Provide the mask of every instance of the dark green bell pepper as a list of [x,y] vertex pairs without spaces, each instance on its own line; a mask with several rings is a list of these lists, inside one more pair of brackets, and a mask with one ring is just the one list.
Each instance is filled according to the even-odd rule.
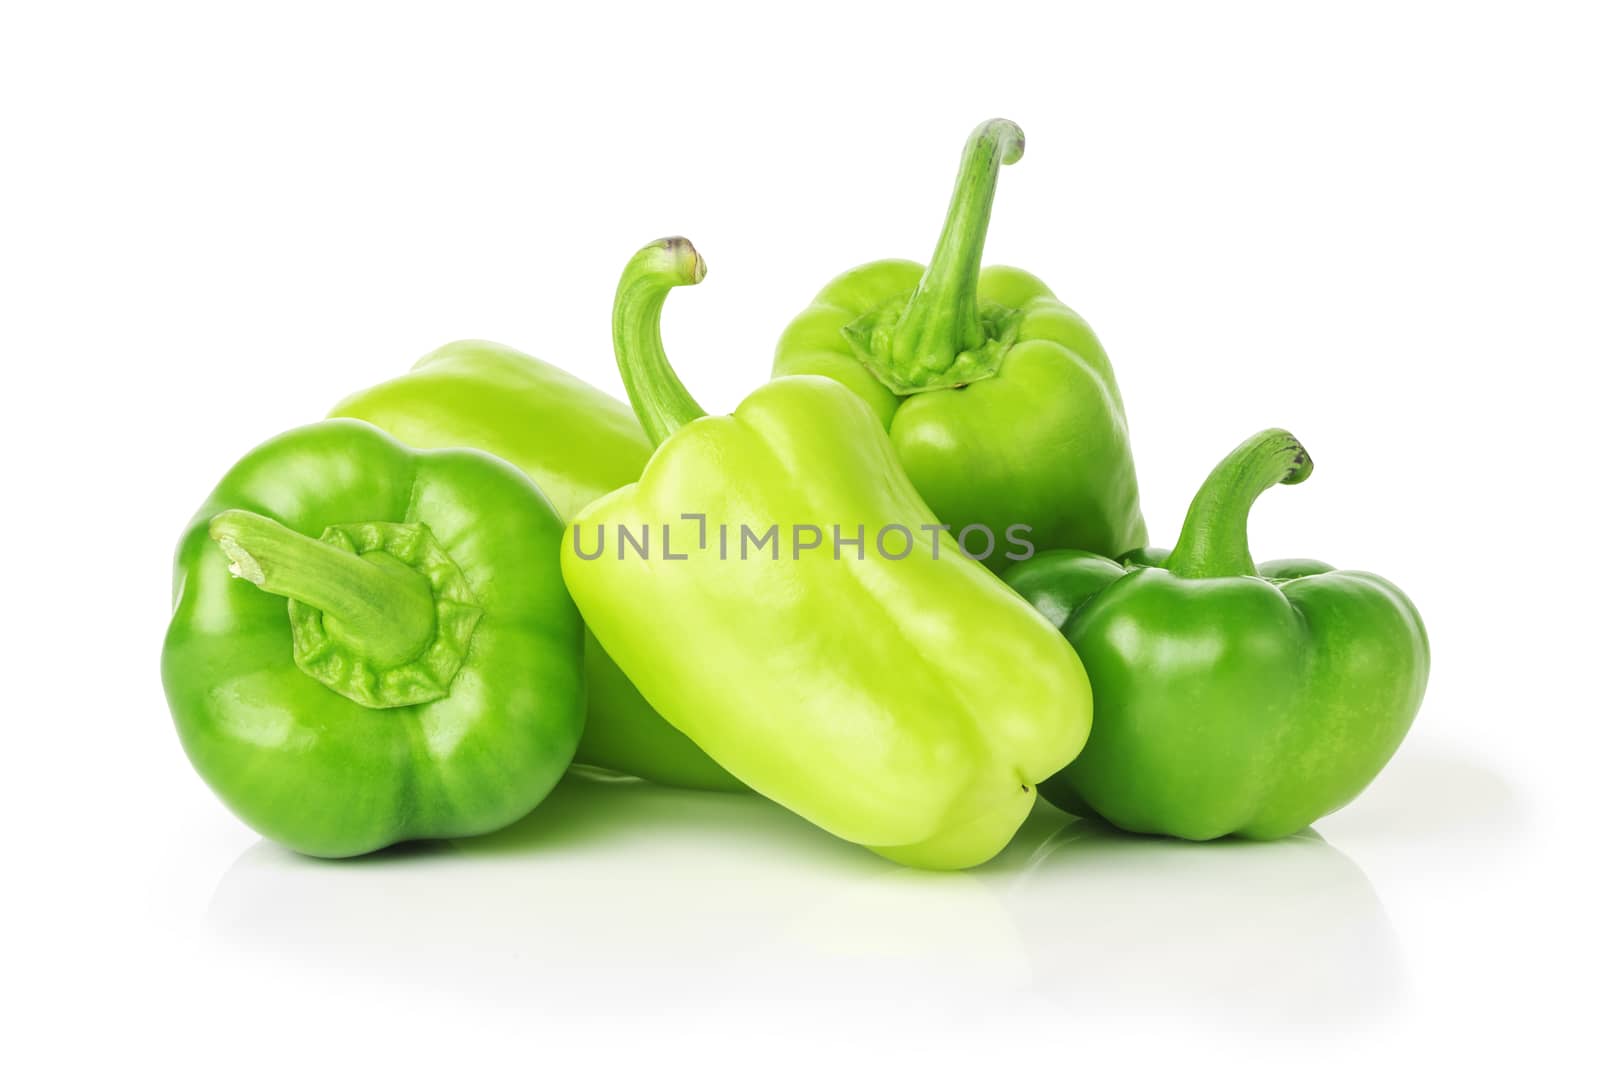
[[[490,452],[524,470],[549,497],[563,519],[569,519],[597,497],[638,479],[652,447],[628,406],[554,366],[501,345],[483,341],[459,341],[424,356],[407,374],[350,396],[335,407],[332,414],[369,421],[408,444],[421,448],[469,447]],[[577,761],[671,785],[710,790],[741,790],[744,786],[653,710],[593,636],[586,633],[585,662],[588,686],[588,717]]]
[[818,374],[839,381],[868,403],[888,431],[898,457],[928,506],[958,534],[974,528],[962,547],[997,571],[1024,541],[1038,549],[1075,548],[1112,556],[1146,541],[1124,407],[1107,354],[1086,321],[1056,298],[1041,280],[1022,270],[998,265],[979,270],[1000,166],[1021,158],[1024,136],[1014,123],[996,119],[977,127],[967,144],[942,233],[928,266],[902,260],[875,261],[833,279],[785,330],[777,346],[773,375]]
[[584,722],[583,626],[560,578],[558,546],[563,522],[539,490],[513,466],[476,451],[414,452],[367,423],[336,419],[295,430],[257,447],[232,468],[199,510],[176,552],[174,609],[162,655],[163,682],[180,739],[197,771],[233,811],[257,831],[296,850],[326,858],[356,855],[412,838],[467,836],[492,831],[520,818],[543,799],[571,762]]
[[1373,574],[1335,569],[1314,559],[1253,563],[1246,540],[1247,513],[1257,496],[1274,483],[1295,484],[1309,476],[1313,463],[1297,439],[1282,430],[1268,430],[1245,442],[1215,469],[1194,498],[1174,551],[1138,550],[1118,562],[1086,552],[1053,551],[1010,569],[1003,577],[1068,637],[1086,667],[1095,694],[1090,740],[1075,762],[1039,787],[1045,798],[1074,813],[1098,815],[1124,829],[1204,840],[1230,834],[1269,840],[1294,833],[1354,799],[1395,753],[1421,704],[1429,670],[1429,643],[1419,614],[1397,587]]

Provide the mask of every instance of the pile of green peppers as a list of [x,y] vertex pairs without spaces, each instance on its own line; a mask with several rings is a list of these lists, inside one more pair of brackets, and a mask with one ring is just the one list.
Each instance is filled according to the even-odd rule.
[[947,217],[930,262],[870,262],[830,281],[779,335],[771,377],[728,416],[707,416],[673,371],[659,333],[666,293],[704,278],[704,261],[681,237],[649,244],[628,261],[615,295],[612,336],[630,407],[549,364],[493,343],[458,342],[431,353],[401,377],[343,400],[327,419],[277,436],[238,461],[201,506],[180,542],[161,671],[178,734],[193,766],[235,813],[263,835],[309,855],[344,858],[408,840],[485,834],[529,814],[574,763],[686,788],[762,794],[837,836],[909,866],[951,870],[984,863],[1007,844],[1041,795],[1059,807],[1130,831],[1191,839],[1286,837],[1352,800],[1393,756],[1422,702],[1430,661],[1418,611],[1385,579],[1312,560],[1254,561],[1247,543],[1247,513],[1261,492],[1311,475],[1307,448],[1279,428],[1249,436],[1203,480],[1171,550],[1148,548],[1123,402],[1105,351],[1087,323],[1028,272],[980,264],[999,172],[1024,151],[1017,125],[992,119],[968,139]]

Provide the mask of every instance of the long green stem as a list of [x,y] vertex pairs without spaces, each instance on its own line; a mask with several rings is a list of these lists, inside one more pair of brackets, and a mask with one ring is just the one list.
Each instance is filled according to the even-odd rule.
[[337,623],[341,637],[380,668],[396,665],[417,656],[433,638],[436,627],[435,603],[426,577],[396,561],[393,566],[367,558],[304,535],[258,513],[234,509],[214,516],[208,531],[229,559],[232,573],[267,592],[299,601],[321,611]]
[[977,284],[1000,166],[1015,163],[1023,154],[1025,142],[1021,128],[1007,119],[992,119],[980,125],[968,139],[942,233],[932,257],[893,334],[893,361],[901,369],[950,367],[961,353],[983,347],[987,336],[979,315]]
[[615,355],[630,402],[647,435],[658,445],[679,428],[706,414],[676,376],[665,353],[660,334],[660,317],[666,295],[674,286],[698,284],[705,276],[706,266],[691,243],[683,237],[673,237],[654,241],[634,255],[623,272],[614,300],[612,328]]
[[1247,525],[1250,508],[1261,493],[1277,484],[1298,484],[1310,476],[1314,467],[1311,458],[1297,438],[1282,429],[1270,429],[1254,435],[1233,451],[1212,471],[1192,501],[1178,541],[1165,567],[1178,576],[1197,578],[1255,575],[1257,570],[1248,548]]

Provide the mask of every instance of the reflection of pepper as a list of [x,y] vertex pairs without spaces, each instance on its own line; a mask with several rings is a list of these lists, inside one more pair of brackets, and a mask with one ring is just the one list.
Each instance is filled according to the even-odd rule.
[[197,770],[228,805],[258,832],[300,851],[330,858],[358,854],[411,838],[465,836],[491,831],[518,819],[541,800],[569,765],[583,725],[582,626],[555,567],[561,522],[546,498],[516,469],[478,452],[413,452],[366,423],[336,419],[292,431],[253,450],[230,471],[202,507],[177,550],[175,610],[163,649],[163,679],[180,738]]
[[[627,406],[558,368],[503,346],[481,341],[461,341],[426,355],[405,375],[347,398],[332,413],[371,422],[408,444],[421,448],[470,447],[490,452],[524,470],[549,497],[564,520],[599,496],[636,479],[652,449]],[[576,760],[672,785],[730,791],[743,787],[652,710],[591,635],[584,650],[588,690],[588,719]]]
[[[619,288],[614,323],[619,365],[643,427],[661,445],[637,482],[595,502],[574,518],[561,554],[567,585],[595,633],[657,710],[738,778],[820,826],[902,863],[954,869],[985,861],[1003,847],[1029,812],[1038,782],[1074,757],[1088,731],[1091,701],[1080,664],[1062,638],[987,570],[948,550],[935,560],[929,535],[938,525],[898,464],[881,425],[855,395],[825,377],[782,377],[755,391],[731,416],[707,418],[674,375],[661,348],[658,319],[668,289],[700,280],[704,267],[688,241],[674,238],[646,247],[630,262]],[[774,527],[784,536],[805,525],[821,529],[827,546],[748,552],[739,539]],[[702,543],[684,513],[704,514],[711,535],[726,527],[733,539],[725,556],[716,536]],[[653,536],[653,559],[616,546],[622,529]],[[604,530],[612,540],[602,556],[588,560]]]
[[[1039,549],[1072,548],[1113,555],[1145,542],[1124,408],[1108,359],[1091,328],[1035,277],[1018,269],[980,265],[999,166],[1021,158],[1023,133],[1007,120],[992,120],[977,128],[967,145],[943,232],[928,266],[896,259],[869,263],[835,278],[783,332],[774,363],[774,375],[813,373],[837,379],[863,398],[883,421],[905,470],[936,515],[957,530],[980,524],[998,536],[1017,523],[1031,527],[1030,541]],[[1005,566],[1003,543],[985,561],[996,568]]]
[[1194,499],[1174,551],[1142,550],[1127,557],[1126,565],[1084,552],[1052,552],[1010,569],[1004,577],[1064,632],[1083,660],[1095,691],[1094,728],[1079,759],[1041,788],[1046,797],[1073,812],[1093,811],[1122,828],[1204,840],[1232,833],[1259,839],[1289,835],[1350,801],[1374,778],[1398,747],[1421,704],[1429,669],[1428,641],[1418,613],[1402,593],[1382,578],[1305,559],[1254,564],[1246,544],[1246,516],[1255,498],[1274,483],[1296,484],[1311,474],[1312,462],[1295,437],[1272,429],[1246,441],[1214,470]]

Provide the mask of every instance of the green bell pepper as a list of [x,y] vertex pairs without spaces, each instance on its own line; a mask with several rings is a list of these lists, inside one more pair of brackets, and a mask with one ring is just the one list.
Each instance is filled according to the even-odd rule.
[[1257,495],[1276,483],[1296,484],[1310,475],[1313,463],[1297,439],[1282,430],[1268,430],[1246,441],[1214,469],[1193,500],[1174,551],[1138,550],[1119,563],[1087,552],[1056,551],[1012,568],[1003,576],[1070,640],[1084,662],[1095,691],[1094,728],[1079,759],[1040,788],[1047,799],[1074,813],[1097,815],[1124,829],[1203,841],[1229,834],[1266,840],[1292,834],[1351,801],[1393,756],[1421,705],[1429,670],[1429,645],[1419,613],[1396,586],[1372,574],[1342,571],[1314,559],[1253,563],[1246,540],[1247,514]]
[[[863,265],[832,280],[782,334],[773,366],[774,376],[810,373],[832,377],[859,395],[881,419],[912,482],[939,518],[959,531],[977,525],[998,536],[1021,524],[1037,549],[1074,548],[1114,555],[1146,541],[1123,403],[1105,351],[1085,321],[1060,302],[1038,278],[1015,268],[980,266],[999,167],[1022,157],[1022,131],[1005,119],[981,124],[968,141],[942,234],[929,265],[893,259]],[[998,542],[984,561],[996,569],[1007,565]]]
[[583,726],[582,624],[558,573],[561,519],[535,486],[507,463],[472,451],[414,452],[366,423],[337,419],[294,430],[254,449],[230,470],[198,512],[177,549],[174,608],[161,659],[165,689],[182,744],[200,775],[242,820],[270,839],[315,856],[349,857],[412,838],[467,836],[492,831],[523,816],[544,798],[571,762]]
[[901,863],[958,869],[985,861],[1005,846],[1036,800],[1035,784],[1072,760],[1088,733],[1091,703],[1086,678],[1070,646],[993,574],[951,549],[936,551],[939,525],[899,466],[883,427],[858,397],[829,378],[779,377],[756,391],[730,416],[707,418],[673,373],[660,343],[659,317],[667,290],[701,280],[705,266],[686,239],[648,245],[631,260],[619,286],[612,329],[624,382],[646,432],[660,445],[638,482],[599,499],[571,520],[561,560],[568,587],[594,633],[658,711],[746,784],[829,831]]
[[[462,340],[439,349],[420,359],[409,373],[349,397],[334,407],[333,415],[363,419],[417,448],[467,447],[487,451],[522,469],[547,494],[564,520],[599,496],[637,479],[652,449],[628,406],[558,368],[499,344]],[[588,717],[577,761],[675,786],[717,790],[740,790],[743,786],[655,713],[590,634],[585,645]]]

